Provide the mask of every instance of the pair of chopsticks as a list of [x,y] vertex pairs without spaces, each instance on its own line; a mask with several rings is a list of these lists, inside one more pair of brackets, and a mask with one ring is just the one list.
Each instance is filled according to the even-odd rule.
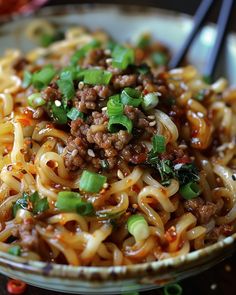
[[[210,78],[213,76],[215,68],[225,37],[227,33],[227,29],[234,0],[223,0],[222,3],[217,23],[216,32],[216,38],[213,46],[210,51],[203,73],[204,76]],[[183,60],[192,42],[204,23],[206,19],[209,14],[215,0],[202,0],[202,1],[194,17],[193,26],[190,33],[187,37],[180,49],[177,53],[170,61],[169,68],[174,68],[179,66]]]

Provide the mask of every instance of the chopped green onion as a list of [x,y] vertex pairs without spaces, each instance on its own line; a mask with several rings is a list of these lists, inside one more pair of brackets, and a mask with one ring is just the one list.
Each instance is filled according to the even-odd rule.
[[32,81],[32,73],[28,71],[24,71],[23,76],[22,87],[25,88],[29,87]]
[[156,52],[152,54],[152,59],[155,64],[159,66],[163,66],[167,64],[168,63],[168,59],[166,54],[162,52]]
[[105,183],[106,183],[107,179],[105,176],[95,173],[85,170],[84,170],[81,176],[79,183],[80,190],[87,192],[94,193],[98,193],[102,188]]
[[171,284],[164,287],[164,295],[181,295],[183,294],[183,290],[181,286],[178,284]]
[[121,100],[122,104],[126,105],[130,105],[136,107],[137,107],[141,104],[142,100],[141,94],[138,90],[131,88],[126,88],[122,91],[121,96]]
[[201,192],[201,190],[199,186],[196,182],[190,182],[185,185],[182,185],[179,190],[179,192],[183,198],[189,200],[195,198],[199,196]]
[[106,48],[111,50],[112,51],[113,51],[117,44],[117,43],[111,40],[108,40],[106,46]]
[[63,68],[60,74],[60,77],[63,78],[64,78],[65,73],[64,75],[64,73],[69,72],[70,72],[70,73],[72,80],[76,80],[77,79],[77,75],[80,70],[80,68],[78,67],[72,66],[68,66],[64,68]]
[[149,46],[151,41],[151,37],[149,33],[144,33],[140,36],[139,36],[138,40],[136,45],[138,45],[136,46],[143,49]]
[[77,65],[78,61],[82,58],[85,57],[86,54],[91,50],[97,48],[101,45],[99,41],[98,40],[95,40],[91,41],[91,42],[87,44],[82,47],[77,51],[75,53],[71,58],[71,64],[73,65]]
[[93,85],[108,85],[111,79],[112,75],[113,74],[108,71],[106,71],[99,69],[88,69],[83,71],[84,79],[84,83],[85,83]]
[[123,114],[123,111],[124,107],[120,100],[120,95],[115,95],[110,97],[108,102],[107,105],[107,112],[109,117]]
[[148,238],[150,234],[148,224],[144,217],[141,215],[138,214],[130,216],[127,222],[128,226],[128,230],[131,235],[133,235],[137,243],[138,242],[144,240]]
[[146,111],[154,108],[158,105],[159,101],[157,93],[153,92],[155,93],[149,93],[144,96],[142,104],[142,108]]
[[55,42],[63,39],[64,38],[64,34],[61,32],[57,32],[54,34],[42,34],[40,37],[40,45],[44,47],[48,47],[50,45]]
[[130,48],[123,47],[119,45],[117,45],[114,49],[112,53],[112,66],[120,69],[125,70],[129,65],[134,64],[135,57],[134,52],[134,50]]
[[39,90],[41,90],[47,86],[49,86],[48,85],[56,74],[55,68],[54,70],[51,66],[46,66],[39,71],[34,73],[32,77],[32,82],[33,86]]
[[66,124],[67,122],[67,112],[65,108],[61,105],[62,106],[56,106],[55,101],[51,106],[51,108],[52,116],[56,123],[61,124]]
[[29,105],[30,106],[34,108],[36,108],[45,104],[47,102],[42,98],[40,93],[33,93],[35,94],[31,94],[28,98],[27,100]]
[[76,192],[67,191],[63,191],[58,193],[57,200],[56,204],[55,204],[58,209],[65,212],[75,212],[79,214],[84,216],[91,215],[94,211],[93,205],[91,203],[83,201],[81,198],[80,194]]
[[8,249],[8,253],[15,256],[20,256],[21,254],[21,247],[19,245],[15,245],[13,246]]
[[33,208],[32,210],[34,214],[38,214],[43,212],[49,209],[49,205],[46,197],[44,198],[40,198],[38,192],[34,192],[33,194],[28,197],[28,198],[30,202],[33,206]]
[[154,135],[152,139],[152,142],[153,148],[152,148],[154,153],[161,153],[165,152],[166,148],[166,144],[165,137],[162,135]]
[[150,72],[150,69],[148,65],[144,64],[141,65],[137,67],[137,71],[141,74],[144,75]]
[[74,107],[72,108],[71,109],[67,114],[67,117],[73,121],[79,118],[83,119],[84,121],[85,117],[85,114],[79,111],[75,108]]
[[203,101],[205,97],[206,91],[207,90],[203,89],[201,90],[196,94],[195,94],[193,98],[199,101]]
[[63,95],[63,96],[66,100],[66,101],[71,99],[75,96],[75,92],[73,80],[73,73],[70,71],[63,71],[60,76],[60,78],[57,82],[57,84],[60,90]]
[[108,130],[112,133],[117,132],[122,129],[126,129],[130,134],[132,132],[133,124],[132,122],[127,116],[123,115],[116,115],[118,116],[114,116],[110,117],[108,124]]

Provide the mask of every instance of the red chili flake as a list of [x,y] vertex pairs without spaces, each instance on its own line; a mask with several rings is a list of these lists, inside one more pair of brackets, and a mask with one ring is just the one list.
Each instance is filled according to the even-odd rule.
[[172,226],[166,231],[165,236],[166,240],[170,243],[174,242],[176,240],[177,236],[176,230],[175,226]]
[[132,187],[132,191],[136,191],[134,192],[138,193],[140,192],[140,189],[138,185],[134,184]]
[[27,285],[23,282],[19,280],[10,279],[7,284],[7,291],[11,294],[23,294],[25,292],[26,288]]
[[174,161],[175,164],[184,164],[191,163],[191,158],[190,160],[189,156],[185,155],[184,156],[175,160]]

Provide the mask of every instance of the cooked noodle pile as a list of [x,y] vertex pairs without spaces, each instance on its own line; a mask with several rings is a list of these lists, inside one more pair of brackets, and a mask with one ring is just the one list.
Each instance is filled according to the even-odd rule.
[[[71,28],[62,36],[55,35],[52,25],[47,24],[49,33],[43,36],[43,46],[24,55],[17,50],[8,50],[0,60],[0,223],[0,250],[29,259],[47,261],[64,264],[94,266],[126,265],[154,261],[170,257],[175,257],[207,246],[235,232],[236,208],[236,90],[227,88],[227,81],[221,78],[212,84],[207,84],[192,65],[168,71],[166,65],[170,57],[168,49],[158,43],[151,42],[149,35],[142,35],[135,46],[113,42],[104,32],[91,33],[82,28]],[[39,21],[28,28],[28,34],[35,37],[37,28],[44,25]]]

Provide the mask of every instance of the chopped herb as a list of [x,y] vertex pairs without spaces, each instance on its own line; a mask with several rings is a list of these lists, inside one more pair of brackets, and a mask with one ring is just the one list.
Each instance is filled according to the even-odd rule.
[[162,135],[154,135],[152,139],[152,142],[153,148],[152,148],[154,153],[161,153],[165,152],[166,148],[166,144],[165,137]]
[[67,110],[63,105],[59,106],[56,106],[55,102],[54,101],[52,105],[51,103],[51,110],[52,116],[55,122],[55,123],[60,124],[66,124],[67,122]]
[[25,88],[29,87],[32,81],[32,73],[31,73],[28,71],[24,71],[23,76],[23,78],[22,87]]
[[207,75],[203,76],[202,78],[205,83],[210,85],[212,82],[212,78],[209,76],[205,76]]
[[135,63],[134,62],[135,58],[134,51],[132,48],[129,48],[118,45],[117,44],[112,53],[112,60],[113,58],[112,65],[113,67],[118,68],[124,70],[130,65]]
[[140,35],[137,41],[137,45],[136,43],[137,47],[138,47],[143,49],[149,46],[150,46],[151,41],[151,37],[149,33],[142,33],[144,34]]
[[47,86],[49,86],[48,85],[56,74],[56,72],[51,65],[47,65],[49,66],[46,66],[39,71],[35,72],[32,77],[32,83],[35,88],[39,90],[41,90]]
[[108,85],[111,79],[112,75],[112,73],[108,71],[106,71],[99,69],[88,69],[83,71],[84,79],[84,83],[94,85]]
[[112,40],[108,40],[106,46],[106,48],[112,51],[114,50],[114,49],[117,45],[117,43]]
[[20,256],[21,254],[21,247],[19,245],[15,245],[13,246],[8,249],[8,253],[15,256]]
[[167,55],[165,53],[161,52],[156,52],[152,54],[152,59],[155,65],[160,66],[162,66],[167,65],[168,61]]
[[22,209],[34,212],[32,213],[34,214],[38,214],[47,210],[48,208],[49,210],[49,205],[47,199],[48,198],[40,198],[38,192],[34,192],[32,195],[26,194],[28,193],[23,193],[22,197],[16,201],[17,202],[13,204],[13,216],[15,217],[18,210],[21,209]]
[[75,96],[75,92],[73,80],[73,73],[70,71],[63,71],[60,76],[60,78],[57,82],[57,84],[60,90],[63,95],[63,97],[65,100],[65,106],[67,105],[67,101],[71,99]]
[[88,52],[93,49],[97,48],[101,45],[99,41],[98,40],[95,40],[91,41],[91,42],[87,44],[82,47],[77,51],[75,53],[71,58],[71,64],[73,65],[77,65],[78,61],[82,58],[85,57]]
[[109,162],[105,159],[101,161],[101,165],[102,169],[107,170],[109,167]]
[[150,69],[148,65],[147,64],[143,64],[137,67],[138,74],[139,73],[141,74],[144,75],[150,72]]
[[42,34],[40,37],[40,45],[44,47],[47,47],[53,43],[60,40],[64,39],[64,33],[62,32],[57,32],[54,34]]
[[67,117],[72,120],[76,120],[76,119],[80,118],[84,120],[85,118],[85,114],[79,111],[75,108],[74,107],[67,113]]
[[206,91],[207,90],[204,89],[200,90],[196,95],[195,94],[193,98],[199,101],[203,101],[205,97]]

